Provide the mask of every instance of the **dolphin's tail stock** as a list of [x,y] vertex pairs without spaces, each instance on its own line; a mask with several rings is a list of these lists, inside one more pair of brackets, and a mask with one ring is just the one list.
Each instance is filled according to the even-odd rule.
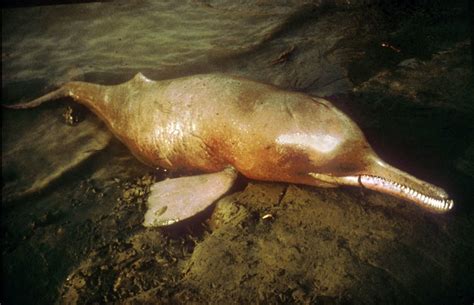
[[2,105],[3,107],[11,109],[24,109],[35,108],[48,101],[57,99],[70,96],[71,92],[66,85],[64,85],[58,89],[33,100],[29,102],[9,105],[5,104]]
[[103,113],[107,113],[109,107],[105,100],[106,100],[107,90],[104,89],[108,87],[85,82],[74,81],[66,83],[56,90],[35,99],[29,102],[10,105],[4,104],[3,107],[11,109],[28,109],[37,107],[49,101],[67,97],[71,98],[76,102],[85,106],[102,118],[106,117]]

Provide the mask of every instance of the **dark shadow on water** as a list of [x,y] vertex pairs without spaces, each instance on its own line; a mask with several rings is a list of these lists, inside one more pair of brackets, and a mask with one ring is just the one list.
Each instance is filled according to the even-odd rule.
[[471,203],[474,193],[472,188],[473,178],[461,172],[455,168],[456,162],[474,141],[474,134],[472,128],[472,119],[474,115],[468,112],[463,112],[453,109],[437,108],[413,104],[399,96],[382,95],[366,93],[360,96],[356,95],[351,97],[334,97],[330,100],[339,108],[350,116],[361,128],[376,153],[381,156],[384,161],[419,178],[444,188],[456,202],[454,213],[469,213],[473,211],[474,207]]

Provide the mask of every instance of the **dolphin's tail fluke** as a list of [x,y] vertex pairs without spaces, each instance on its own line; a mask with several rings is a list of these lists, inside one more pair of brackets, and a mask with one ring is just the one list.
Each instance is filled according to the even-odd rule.
[[5,104],[1,105],[6,108],[13,109],[25,109],[34,108],[48,101],[57,99],[70,96],[70,90],[66,87],[68,86],[63,86],[58,89],[54,91],[33,100],[29,102],[10,105]]

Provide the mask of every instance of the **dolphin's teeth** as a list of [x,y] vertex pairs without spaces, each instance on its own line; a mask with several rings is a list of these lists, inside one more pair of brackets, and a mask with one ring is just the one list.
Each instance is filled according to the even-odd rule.
[[444,209],[446,209],[446,203],[443,199],[443,201],[438,200],[434,200],[434,202],[438,202],[439,208]]
[[394,181],[388,180],[380,176],[364,175],[359,176],[370,183],[378,184],[381,186],[392,189],[394,191],[398,191],[405,194],[413,200],[417,201],[421,204],[433,209],[441,211],[446,211],[450,210],[453,206],[453,200],[445,199],[439,199],[426,195],[415,190],[410,187],[400,183]]

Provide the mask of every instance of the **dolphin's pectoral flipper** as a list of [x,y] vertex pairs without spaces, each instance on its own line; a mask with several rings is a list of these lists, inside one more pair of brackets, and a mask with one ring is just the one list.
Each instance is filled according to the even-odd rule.
[[150,195],[147,203],[148,209],[145,215],[143,225],[147,227],[166,226],[191,217],[204,210],[229,190],[233,185],[237,177],[237,171],[231,167],[216,173],[170,179],[165,180],[157,183],[152,186]]

